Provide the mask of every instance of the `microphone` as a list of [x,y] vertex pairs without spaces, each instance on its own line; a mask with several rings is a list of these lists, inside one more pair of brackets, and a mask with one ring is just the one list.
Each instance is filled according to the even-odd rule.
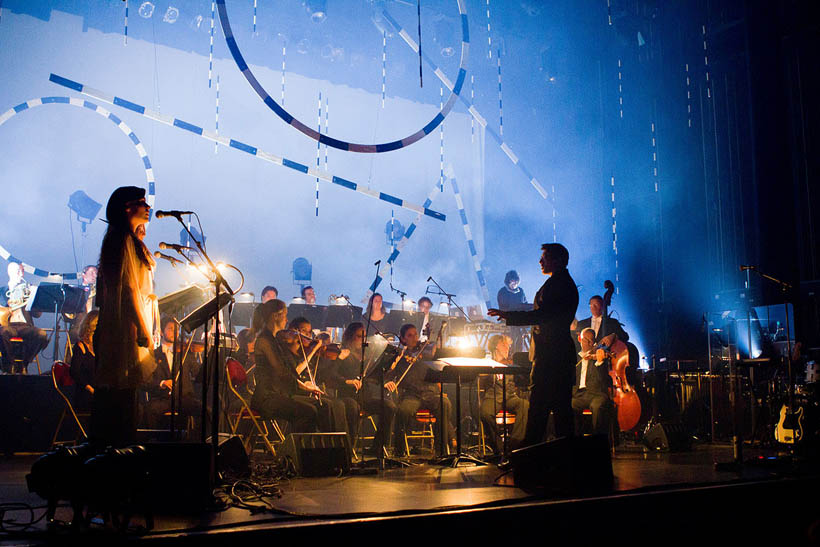
[[184,215],[192,214],[195,212],[191,211],[170,210],[166,211],[160,210],[156,210],[154,214],[157,219],[160,219],[166,217],[174,217],[181,221],[181,216]]
[[374,266],[376,266],[380,265],[381,261],[382,260],[377,260],[374,264]]
[[739,269],[741,270],[739,271],[754,270],[757,268],[753,265],[740,265]]
[[169,249],[176,250],[174,251],[180,252],[183,250],[192,250],[191,247],[175,244],[163,242],[159,242],[159,248],[164,250]]
[[428,283],[432,280],[432,276],[428,277],[427,281]]
[[173,267],[174,267],[178,264],[182,264],[184,263],[180,260],[175,258],[164,254],[158,251],[154,251],[154,256],[157,258],[161,258],[170,262]]

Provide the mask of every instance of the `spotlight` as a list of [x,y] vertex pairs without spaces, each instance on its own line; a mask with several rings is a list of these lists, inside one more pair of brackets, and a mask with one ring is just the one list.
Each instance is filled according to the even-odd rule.
[[254,303],[254,293],[250,292],[243,292],[238,295],[235,300],[236,303]]
[[293,297],[291,300],[290,304],[305,305],[306,303],[305,299],[299,296],[297,297]]
[[176,22],[179,16],[179,10],[175,7],[169,6],[166,11],[163,18],[163,22],[167,23],[172,24]]
[[82,223],[82,228],[85,232],[87,224],[90,224],[97,215],[102,205],[91,198],[82,190],[78,190],[71,194],[69,198],[68,205],[69,209],[77,214],[77,220]]
[[406,299],[402,301],[402,310],[405,311],[415,311],[416,304],[414,303],[416,302],[411,299]]
[[153,3],[149,1],[145,1],[139,6],[138,12],[140,16],[147,19],[152,17],[155,7]]
[[310,15],[312,21],[316,23],[321,23],[325,21],[327,17],[327,4],[326,0],[307,0],[305,4],[306,9]]
[[395,219],[391,219],[386,223],[385,230],[387,244],[391,245],[398,241],[403,237],[405,233],[405,229],[401,222]]
[[293,261],[292,265],[293,283],[295,284],[306,285],[310,284],[312,277],[312,265],[305,257],[298,257]]
[[[195,247],[194,241],[193,242],[185,229],[180,230],[180,245],[191,247]],[[194,225],[190,226],[190,230],[196,240],[197,240],[204,245],[207,238],[201,234]]]
[[441,302],[439,305],[438,312],[439,314],[448,315],[449,315],[449,304],[446,302]]

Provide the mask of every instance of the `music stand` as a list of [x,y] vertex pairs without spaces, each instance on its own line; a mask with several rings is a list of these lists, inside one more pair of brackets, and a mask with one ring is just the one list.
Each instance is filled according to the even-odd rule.
[[76,314],[85,311],[85,306],[87,294],[83,288],[64,284],[43,282],[36,286],[25,308],[29,312],[40,312],[55,313],[54,343],[52,361],[58,361],[59,333],[59,320],[61,313],[70,314]]
[[288,318],[293,319],[299,317],[303,317],[309,321],[313,329],[323,329],[325,326],[325,318],[327,306],[323,306],[302,304],[290,304],[288,307]]
[[324,328],[343,328],[353,322],[360,322],[362,319],[362,307],[345,305],[331,305],[326,308],[326,313],[324,321]]
[[406,311],[398,309],[394,309],[389,312],[384,321],[383,330],[387,332],[399,333],[401,327],[405,324],[411,324],[416,325],[419,321],[423,321],[423,316],[420,312]]
[[242,302],[240,303],[235,303],[232,310],[231,319],[232,324],[236,326],[247,327],[252,327],[252,319],[255,308],[258,304],[251,302]]

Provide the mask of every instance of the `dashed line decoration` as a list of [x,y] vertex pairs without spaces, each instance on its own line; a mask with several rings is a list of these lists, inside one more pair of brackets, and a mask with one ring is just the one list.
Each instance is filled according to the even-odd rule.
[[[458,98],[464,103],[472,117],[476,120],[495,141],[509,159],[527,178],[530,183],[543,199],[548,199],[548,194],[544,188],[503,139],[493,128],[488,125],[486,120],[475,107],[473,102],[459,94]],[[387,11],[381,11],[386,19],[400,35],[406,44],[414,51],[418,51],[418,46],[408,34],[404,31]],[[433,69],[434,73],[447,89],[453,90],[453,85],[447,78],[442,71],[428,55],[424,54],[424,61]]]
[[502,83],[501,60],[501,52],[500,48],[497,52],[497,65],[498,87],[499,118],[499,134],[503,137],[503,113],[502,90]]
[[285,81],[286,59],[286,42],[283,37],[282,56],[282,60],[281,83],[281,103],[283,107],[285,104]]
[[382,63],[382,80],[381,107],[384,108],[385,107],[386,87],[386,58],[387,54],[386,41],[386,31],[383,31],[383,40]]
[[256,34],[257,24],[257,0],[254,0],[253,7],[253,33]]
[[123,98],[100,91],[52,73],[49,78],[52,82],[98,100],[124,108],[157,122],[188,131],[203,138],[241,151],[264,160],[340,186],[356,192],[436,219],[442,221],[446,220],[445,214],[408,202],[398,197],[382,192],[334,175],[328,171],[310,168],[306,165],[262,150],[253,146],[225,136],[219,136],[196,125],[168,115],[164,115]]
[[129,5],[128,0],[125,0],[124,5],[125,3],[124,10],[124,40],[123,44],[127,46],[128,30],[128,19]]
[[707,39],[706,26],[702,24],[703,51],[704,55],[704,64],[706,84],[707,98],[711,98],[711,83],[710,78],[708,58]]
[[484,302],[486,305],[485,312],[492,307],[486,282],[486,280],[474,241],[472,231],[468,221],[462,198],[455,178],[450,179],[458,210],[471,258]]
[[622,65],[622,61],[619,57],[618,61],[618,87],[619,109],[619,115],[622,120],[623,118],[623,90]]
[[[394,245],[391,253],[384,262],[392,268],[394,263],[409,240],[416,230],[418,225],[422,219],[423,215],[419,214],[408,227],[405,231],[401,239]],[[426,208],[431,206],[434,198],[439,192],[439,183],[437,182],[433,187],[424,203]],[[377,289],[383,279],[381,276],[378,276],[371,285],[365,297],[368,300]]]
[[[16,115],[34,108],[45,105],[64,104],[87,109],[111,121],[122,133],[128,137],[134,146],[144,167],[148,189],[146,199],[149,205],[153,208],[155,202],[156,190],[154,175],[150,160],[144,146],[128,125],[114,114],[102,107],[87,100],[58,96],[53,96],[27,100],[0,114],[0,126]],[[57,273],[30,265],[15,256],[0,244],[0,257],[10,262],[18,262],[22,264],[26,272],[40,277],[48,277],[57,280],[76,280],[80,274],[76,272]]]
[[[470,102],[474,104],[475,98],[474,75],[471,75],[471,79]],[[471,116],[470,120],[471,122],[471,143],[473,143],[475,139],[475,119]]]
[[[219,136],[218,135],[219,127],[219,106],[220,88],[220,76],[217,74],[216,85],[215,113],[215,135]],[[214,153],[217,154],[218,152],[218,147],[219,143],[215,141],[214,146]]]
[[490,0],[486,0],[486,6],[487,28],[488,50],[488,59],[492,59],[492,47],[491,30],[490,7]]
[[[216,0],[221,24],[229,50],[240,71],[257,94],[268,107],[286,123],[307,136],[329,146],[342,150],[363,153],[383,153],[409,146],[428,135],[438,127],[451,110],[462,88],[466,75],[466,66],[469,50],[469,27],[467,19],[465,0],[456,0],[461,18],[462,35],[461,58],[456,83],[447,87],[452,90],[449,98],[444,107],[436,116],[420,129],[414,133],[399,140],[376,144],[366,144],[354,143],[330,137],[315,130],[298,120],[273,99],[255,77],[240,51],[230,25],[224,0]],[[408,35],[402,28],[399,34]],[[391,24],[398,27],[398,23],[392,20]],[[414,52],[421,53],[417,45]]]
[[[322,93],[319,91],[318,102],[318,110],[317,129],[321,134],[322,124]],[[319,179],[318,176],[315,180],[315,216],[319,217]],[[321,158],[321,142],[317,141],[316,166],[317,170],[319,170]]]
[[215,1],[216,0],[212,1],[212,6],[210,28],[210,35],[209,58],[208,81],[208,86],[210,90],[212,83],[213,60],[214,42],[215,14]]
[[[440,177],[439,181],[440,187],[440,191],[443,192],[444,190],[444,124],[442,123],[439,129],[440,137]],[[443,101],[443,87],[440,87],[440,105]]]
[[689,64],[687,62],[685,65],[686,78],[685,76],[686,82],[687,106],[687,111],[688,127],[691,128],[692,126],[692,118],[691,89],[691,84],[689,68]]
[[615,193],[615,176],[611,175],[611,205],[612,227],[612,247],[614,255],[615,269],[615,278],[616,294],[619,294],[619,264],[618,249],[617,226],[617,213]]
[[654,190],[656,193],[659,191],[658,170],[658,156],[657,143],[655,123],[651,121],[651,134],[652,156],[653,177],[654,183]]

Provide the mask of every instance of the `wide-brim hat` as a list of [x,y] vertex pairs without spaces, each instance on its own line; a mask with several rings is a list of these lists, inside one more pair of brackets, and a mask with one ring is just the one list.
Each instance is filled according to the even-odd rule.
[[114,190],[110,197],[106,206],[106,219],[109,224],[120,224],[126,222],[125,212],[126,204],[130,202],[139,200],[145,197],[146,191],[144,188],[132,186],[124,186]]

